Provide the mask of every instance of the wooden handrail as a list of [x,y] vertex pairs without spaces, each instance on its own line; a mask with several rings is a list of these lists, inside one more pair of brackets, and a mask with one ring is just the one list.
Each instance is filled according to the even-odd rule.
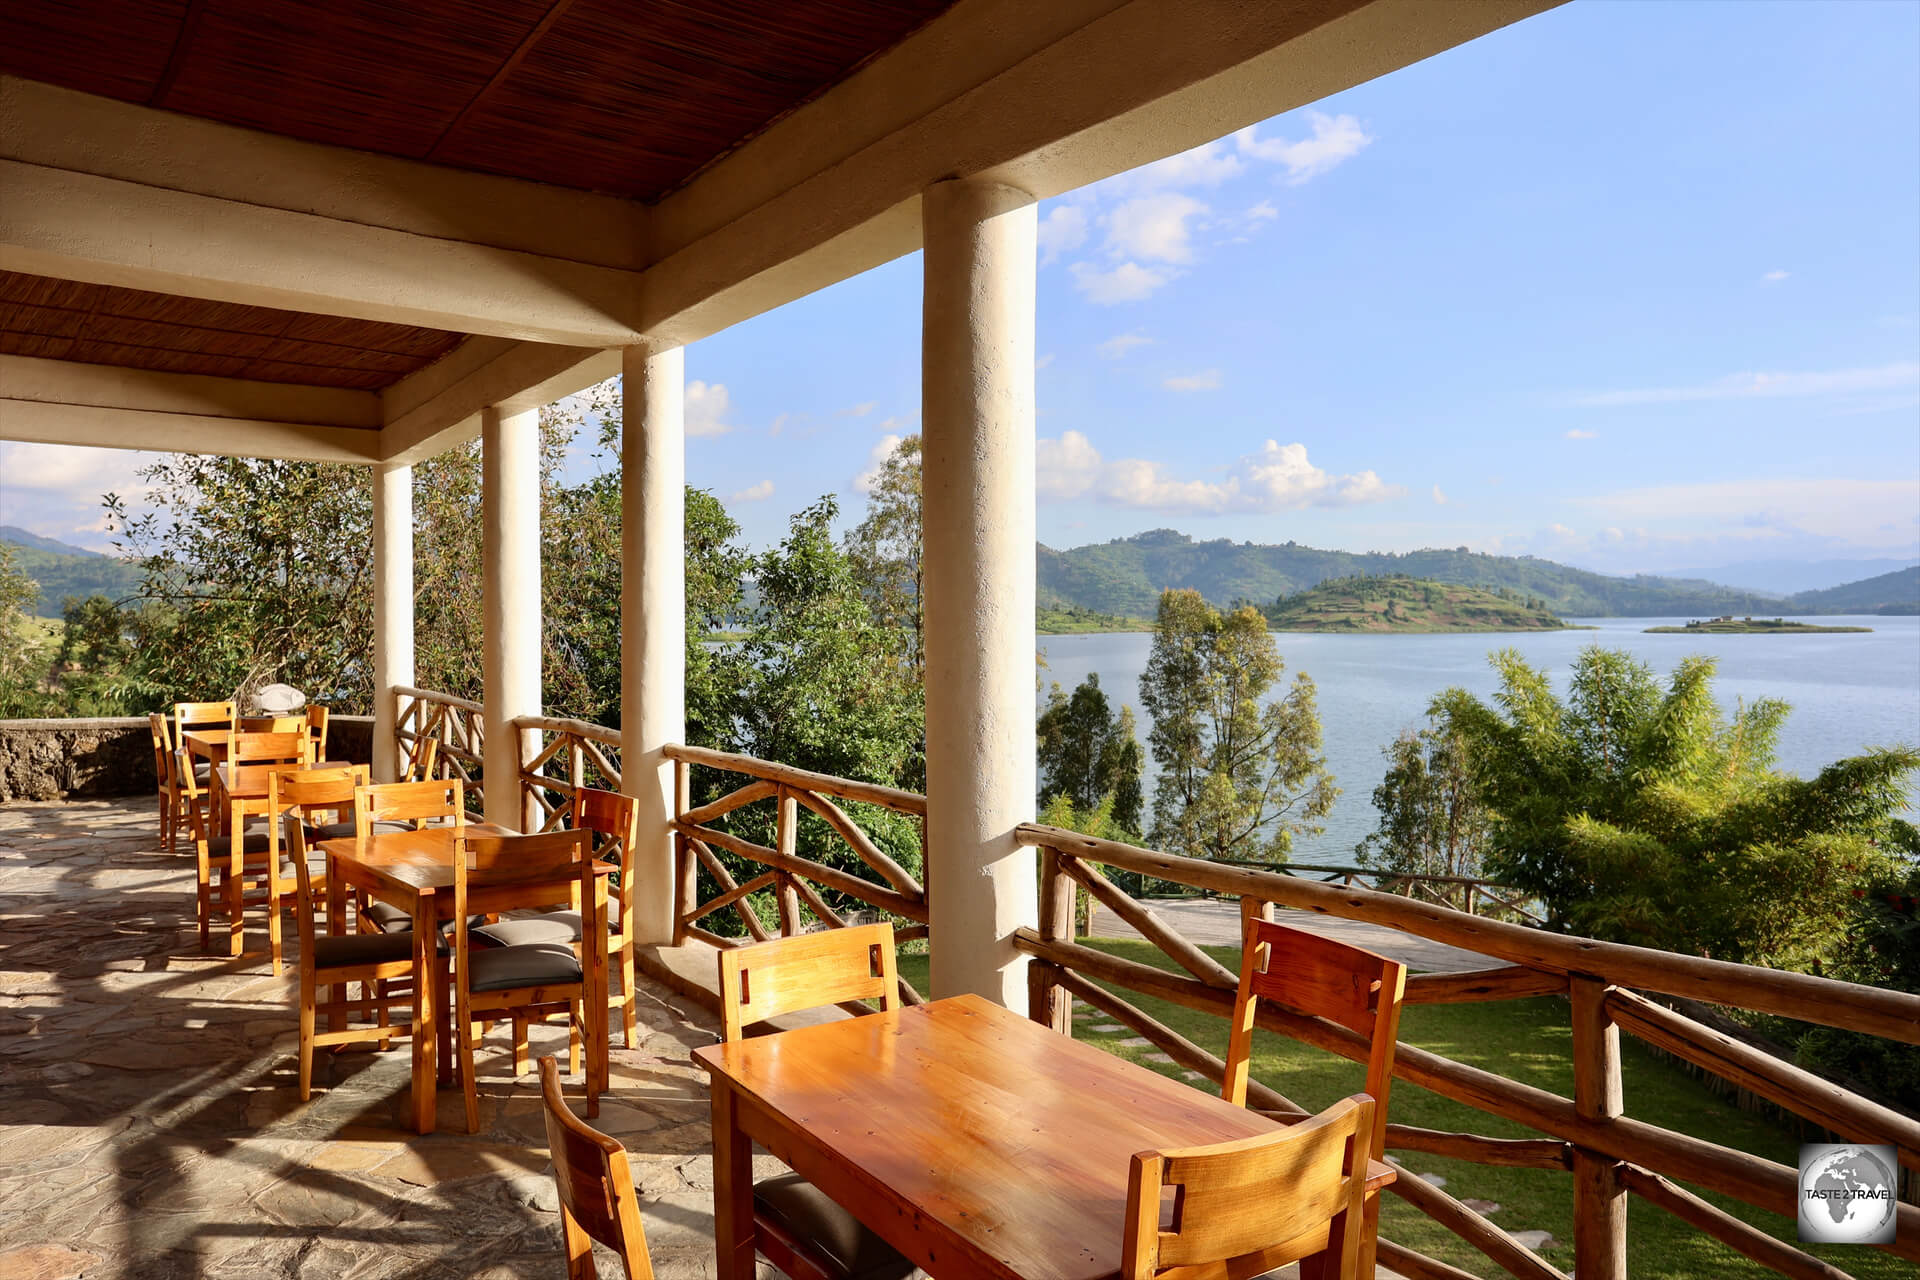
[[522,730],[543,730],[590,740],[618,748],[621,744],[621,732],[597,724],[575,719],[527,715],[518,717],[511,722],[514,728]]
[[920,794],[883,785],[857,781],[800,769],[743,755],[681,744],[668,744],[662,752],[670,760],[705,766],[777,783],[798,789],[876,805],[907,814],[924,817],[926,813],[926,797]]
[[422,701],[445,704],[478,714],[484,714],[485,709],[482,703],[448,694],[406,686],[397,685],[390,688],[390,694],[406,696]]

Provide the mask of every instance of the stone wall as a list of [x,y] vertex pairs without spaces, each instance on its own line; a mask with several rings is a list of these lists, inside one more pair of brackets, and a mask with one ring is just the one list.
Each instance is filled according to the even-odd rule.
[[[143,717],[83,719],[0,720],[0,802],[152,793],[155,788],[154,765],[148,721]],[[364,764],[371,761],[372,717],[334,716],[330,719],[327,758]]]

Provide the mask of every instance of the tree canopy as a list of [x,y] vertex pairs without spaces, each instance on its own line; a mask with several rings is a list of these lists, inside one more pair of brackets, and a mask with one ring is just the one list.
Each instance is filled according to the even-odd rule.
[[1103,822],[1121,834],[1113,838],[1137,840],[1142,830],[1142,751],[1137,739],[1132,708],[1124,705],[1117,715],[1112,713],[1096,672],[1091,674],[1068,696],[1056,682],[1037,721],[1038,803],[1044,807],[1064,798],[1074,814],[1103,813]]

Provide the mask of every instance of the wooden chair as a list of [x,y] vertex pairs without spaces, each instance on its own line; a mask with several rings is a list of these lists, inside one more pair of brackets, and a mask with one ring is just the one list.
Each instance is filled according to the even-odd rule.
[[329,709],[325,705],[310,704],[305,711],[308,732],[313,741],[313,755],[315,760],[326,760],[326,744],[330,715]]
[[[269,827],[268,894],[273,921],[278,922],[283,899],[294,894],[293,863],[321,840],[353,835],[352,813],[356,788],[369,785],[369,768],[364,765],[345,765],[321,769],[289,769],[276,772],[269,777],[268,804]],[[289,814],[298,820],[302,840],[297,848],[289,841],[283,845],[282,822]],[[281,955],[280,930],[275,926],[270,932],[277,973]]]
[[[200,703],[182,702],[173,704],[172,714],[173,730],[171,741],[174,749],[186,749],[186,744],[182,735],[194,729],[232,730],[236,717],[236,704],[230,701]],[[206,787],[210,780],[211,764],[205,760],[191,767],[201,787]]]
[[[571,829],[592,832],[595,856],[601,860],[616,861],[622,865],[621,883],[609,889],[608,936],[609,967],[620,974],[621,994],[609,999],[610,1008],[620,1008],[625,1046],[636,1047],[637,1028],[633,904],[630,894],[632,852],[637,846],[639,807],[635,798],[591,787],[576,790],[571,808]],[[581,938],[580,914],[578,908],[504,920],[475,929],[475,938],[484,945],[508,945],[546,941],[578,946]],[[524,1069],[524,1061],[516,1057],[515,1070]],[[516,1046],[525,1039],[516,1029]]]
[[[1388,1107],[1406,974],[1406,966],[1361,948],[1252,917],[1246,923],[1240,979],[1227,1052],[1223,1098],[1237,1105],[1246,1105],[1252,1038],[1259,1002],[1267,1000],[1299,1014],[1323,1017],[1370,1039],[1364,1091],[1373,1100],[1368,1155],[1375,1160],[1384,1160]],[[1379,1211],[1378,1191],[1367,1196],[1361,1244],[1360,1275],[1373,1276]]]
[[[354,799],[354,830],[340,834],[364,838],[375,831],[417,828],[431,824],[463,827],[466,823],[464,785],[457,779],[377,784],[356,788]],[[404,932],[412,929],[412,916],[387,903],[363,901],[356,905],[359,928],[387,932]]]
[[[468,1131],[478,1131],[474,1020],[478,1015],[511,1016],[516,1026],[561,1012],[569,1017],[570,1068],[580,1071],[581,1035],[586,1030],[587,966],[605,964],[605,886],[596,875],[587,832],[558,831],[536,835],[463,837],[454,860],[454,921],[452,953],[455,1021]],[[571,946],[552,942],[473,948],[469,910],[509,896],[516,905],[566,904],[577,900],[582,906],[584,937],[597,947],[594,956],[584,961]],[[587,1109],[590,1116],[598,1112],[595,1074],[587,1072]],[[482,880],[479,892],[470,891],[470,879]],[[604,1027],[604,1010],[594,1012]]]
[[278,733],[305,732],[309,726],[304,714],[293,715],[265,715],[240,717],[235,724],[235,730],[248,733]]
[[547,1132],[559,1202],[569,1280],[597,1280],[591,1245],[597,1240],[619,1254],[629,1280],[651,1280],[653,1274],[626,1150],[620,1142],[588,1126],[576,1117],[562,1095],[557,1064],[551,1056],[543,1056],[539,1062]]
[[211,793],[207,785],[196,776],[188,753],[183,749],[175,751],[175,773],[178,781],[182,817],[186,820],[188,836],[194,846],[197,863],[197,907],[201,950],[209,949],[213,894],[213,871],[215,867],[226,868],[230,865],[233,839],[241,839],[243,856],[265,857],[269,849],[269,835],[264,831],[234,835],[217,833]]
[[[1273,1134],[1202,1147],[1137,1153],[1131,1160],[1121,1280],[1222,1280],[1254,1276],[1299,1260],[1303,1280],[1355,1280],[1361,1276],[1363,1233],[1346,1228],[1365,1214],[1369,1137],[1377,1107],[1364,1093],[1343,1100],[1322,1113]],[[1167,1223],[1162,1194],[1172,1188],[1171,1221]]]
[[[290,812],[284,816],[285,835],[294,873],[297,929],[300,945],[299,1023],[299,1097],[304,1102],[310,1098],[314,1051],[318,1047],[375,1039],[384,1050],[396,1034],[414,1035],[412,1023],[399,1033],[390,1023],[391,1008],[404,1004],[419,1008],[414,1002],[421,976],[415,973],[412,938],[404,934],[357,934],[333,936],[316,929],[317,900],[303,824],[298,813]],[[378,1011],[376,1026],[346,1026],[346,1004],[338,997],[351,982],[378,994],[361,1002],[363,1022],[370,1003]],[[318,1031],[317,1022],[322,1009],[317,994],[323,985],[330,992],[326,1009],[330,1030]],[[396,984],[405,982],[407,991],[395,995]],[[306,785],[324,785],[313,778]]]
[[160,837],[163,851],[171,853],[175,850],[180,814],[180,797],[174,757],[174,745],[168,718],[164,713],[155,712],[148,715],[151,739],[155,758],[156,784]]
[[[226,884],[230,922],[236,929],[249,901],[265,905],[273,973],[278,976],[284,968],[281,896],[292,889],[290,879],[280,874],[274,828],[278,812],[268,810],[262,832],[265,844],[243,839],[237,855],[229,839],[227,858],[212,865],[218,880]],[[311,764],[311,743],[302,730],[275,732],[234,731],[228,740],[227,763],[229,768],[267,764],[303,767]],[[234,836],[239,825],[228,817],[227,835]],[[247,883],[258,878],[260,889],[250,892]]]
[[[723,1041],[742,1039],[745,1028],[788,1012],[878,999],[882,1011],[895,1010],[900,1000],[892,926],[886,923],[796,935],[718,952]],[[800,1176],[792,1173],[756,1182],[753,1195],[756,1250],[793,1280],[899,1280],[919,1274],[917,1268],[844,1208]]]

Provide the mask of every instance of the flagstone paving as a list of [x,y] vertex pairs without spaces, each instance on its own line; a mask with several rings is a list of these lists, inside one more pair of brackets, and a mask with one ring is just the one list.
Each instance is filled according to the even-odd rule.
[[[458,1091],[441,1092],[441,1132],[422,1138],[405,1128],[409,1080],[406,1048],[321,1055],[311,1103],[297,1102],[292,975],[274,979],[263,954],[236,961],[199,954],[190,858],[158,852],[152,801],[100,801],[0,807],[0,1277],[25,1279],[321,1276],[336,1279],[556,1276],[565,1273],[536,1076],[513,1079],[504,1028],[481,1055],[482,1131],[467,1136]],[[718,1038],[715,1020],[662,990],[649,989],[640,1003],[639,1045],[612,1050],[612,1087],[597,1123],[629,1147],[654,1263],[662,1280],[707,1276],[713,1271],[708,1101],[702,1074],[687,1061],[691,1048]],[[558,1026],[534,1043],[535,1054],[565,1049]],[[618,1262],[603,1254],[601,1274],[620,1275]]]

